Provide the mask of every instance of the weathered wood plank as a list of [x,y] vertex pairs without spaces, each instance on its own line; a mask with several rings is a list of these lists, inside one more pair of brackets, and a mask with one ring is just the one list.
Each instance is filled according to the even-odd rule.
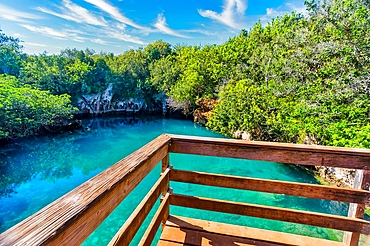
[[164,172],[169,166],[169,154],[165,156],[162,160],[162,172]]
[[[215,245],[216,242],[219,245],[243,245],[243,243],[247,243],[247,245],[291,245],[310,246],[314,245],[325,246],[343,246],[343,243],[339,242],[304,236],[298,235],[294,235],[287,233],[273,231],[223,223],[202,220],[177,216],[169,216],[164,230],[161,236],[161,241],[169,241],[194,245]],[[229,240],[221,244],[222,240]]]
[[170,139],[167,135],[162,135],[157,138],[146,145],[86,182],[23,221],[19,223],[0,235],[0,245],[39,245],[43,244],[52,245],[77,245],[82,243],[91,233],[137,185],[168,153],[168,146]]
[[166,220],[168,219],[163,217],[166,215],[169,208],[169,199],[171,195],[170,193],[166,193],[166,194],[152,220],[142,238],[139,244],[139,246],[150,246],[153,240],[161,222],[164,218]]
[[120,245],[122,246],[129,245],[135,235],[145,219],[154,205],[158,198],[161,193],[168,189],[169,177],[169,173],[170,169],[166,169],[157,182],[153,186],[152,188],[143,199],[133,212],[129,218],[128,218],[120,229],[112,239],[108,245],[111,246],[116,246]]
[[314,166],[325,166],[345,168],[370,170],[370,150],[366,149],[360,149],[320,146],[266,142],[211,138],[174,135],[169,135],[171,138],[171,143],[170,152],[178,153],[235,158],[240,158],[254,160],[260,160],[284,163]]
[[342,216],[324,214],[312,212],[303,211],[259,205],[236,202],[226,201],[214,199],[199,197],[181,195],[177,194],[173,194],[170,198],[170,204],[173,205],[206,210],[249,216],[262,218],[289,222],[323,227],[346,231],[356,232],[366,234],[370,234],[370,222],[355,218],[350,218]]
[[[270,242],[259,241],[257,242],[256,240],[247,238],[235,237],[227,235],[222,235],[215,233],[210,233],[205,231],[193,230],[185,228],[181,228],[173,227],[166,226],[163,231],[161,237],[160,242],[169,242],[173,243],[174,242],[180,245],[191,245],[202,246],[227,245],[250,246],[254,245],[263,246],[282,246],[282,244]],[[161,243],[159,243],[159,245],[164,245]],[[285,244],[284,246],[289,246]]]
[[[356,189],[365,190],[369,190],[370,182],[370,171],[366,170],[367,171],[361,170],[357,170],[355,179],[354,184],[354,188]],[[365,207],[365,203],[359,204],[355,204],[351,203],[349,208],[348,215],[349,217],[356,218],[360,218],[360,219],[364,218]],[[349,232],[345,232],[343,239],[344,244],[347,246],[357,246],[359,242],[360,237],[360,233]]]
[[305,197],[312,198],[331,200],[353,203],[357,203],[370,204],[370,191],[324,186],[321,185],[307,184],[283,181],[268,180],[225,175],[186,171],[173,169],[170,173],[170,180],[173,181],[221,187],[256,191]]

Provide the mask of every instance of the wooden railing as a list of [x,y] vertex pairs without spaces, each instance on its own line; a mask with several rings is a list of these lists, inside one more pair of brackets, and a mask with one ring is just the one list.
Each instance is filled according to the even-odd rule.
[[[143,179],[158,163],[162,161],[162,175],[112,239],[109,245],[128,245],[142,224],[157,200],[161,195],[161,203],[139,245],[150,245],[161,222],[165,222],[169,215],[170,205],[188,207],[269,219],[291,222],[336,229],[345,231],[344,245],[358,245],[360,234],[370,234],[370,222],[363,219],[365,205],[370,205],[369,185],[370,181],[370,150],[276,143],[258,142],[173,135],[162,135],[151,142],[44,208],[0,235],[0,245],[80,245],[113,210]],[[357,169],[354,189],[307,184],[233,176],[171,169],[169,158],[170,152],[178,153],[272,161],[290,164],[317,166],[324,166]],[[346,202],[350,203],[350,207],[348,217],[236,202],[219,200],[209,198],[181,195],[171,192],[169,188],[169,180],[173,181],[280,194]]]

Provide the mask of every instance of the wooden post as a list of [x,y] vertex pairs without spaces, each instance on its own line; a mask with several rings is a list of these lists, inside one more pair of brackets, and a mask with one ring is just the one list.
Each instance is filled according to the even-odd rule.
[[[167,202],[164,206],[164,215],[162,219],[162,231],[164,227],[165,226],[167,219],[169,215],[169,205]],[[162,173],[168,168],[170,167],[171,170],[171,168],[169,164],[169,151],[166,156],[162,159]],[[170,188],[169,187],[169,177],[167,180],[167,185],[165,189],[164,191],[163,189],[162,195],[160,200],[161,204],[163,200]]]
[[167,154],[162,160],[162,173],[168,168],[169,164],[169,153],[167,153]]
[[[354,184],[354,189],[360,189],[369,190],[370,182],[370,171],[368,170],[357,170],[356,173]],[[365,208],[365,204],[359,204],[351,203],[349,209],[348,213],[348,217],[358,218],[363,219],[364,217]],[[344,245],[349,246],[358,246],[360,237],[360,233],[346,232],[345,231],[343,239]]]

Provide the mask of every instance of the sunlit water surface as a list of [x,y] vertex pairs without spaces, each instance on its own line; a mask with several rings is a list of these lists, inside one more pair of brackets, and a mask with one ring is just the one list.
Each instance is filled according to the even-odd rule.
[[[116,162],[163,133],[218,137],[222,137],[195,124],[190,121],[182,120],[155,118],[105,118],[99,119],[83,120],[85,131],[34,138],[20,141],[0,149],[0,232],[4,231],[37,211],[43,207],[112,165]],[[178,169],[191,170],[251,177],[311,183],[316,183],[315,179],[305,172],[294,166],[268,162],[198,156],[178,154],[171,154],[169,163]],[[225,189],[172,182],[171,185],[176,193],[261,204],[342,215],[347,213],[348,206],[342,203],[311,199],[306,199],[282,195]],[[341,240],[342,233],[331,230],[263,219],[174,207],[170,208],[172,214],[223,222],[288,232],[336,240]],[[84,245],[106,245],[118,230],[158,178],[160,171],[159,164],[94,232],[84,243]],[[137,245],[139,236],[143,234],[154,212],[153,210],[135,238],[132,245]],[[158,201],[154,208],[158,207]]]

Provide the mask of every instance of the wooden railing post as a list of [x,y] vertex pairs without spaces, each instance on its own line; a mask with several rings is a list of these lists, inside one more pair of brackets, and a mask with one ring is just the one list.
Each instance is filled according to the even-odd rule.
[[[168,168],[172,169],[171,168],[169,164],[169,151],[166,156],[162,159],[162,173]],[[162,229],[163,229],[165,225],[169,215],[169,204],[166,204],[164,207],[164,215],[162,219]],[[166,188],[163,193],[162,191],[162,196],[160,202],[162,203],[163,200],[166,195],[167,191],[168,193],[170,189],[169,184],[169,179],[168,177],[167,184]]]
[[169,164],[169,153],[167,153],[167,154],[162,160],[162,172],[163,172],[168,168]]
[[[369,190],[370,182],[370,171],[368,170],[357,170],[356,173],[353,189],[360,189]],[[358,218],[363,219],[364,217],[365,208],[365,204],[359,204],[351,203],[349,207],[348,216],[349,217]],[[343,239],[344,245],[349,246],[356,246],[359,244],[360,234],[361,233],[345,232],[344,235]]]

